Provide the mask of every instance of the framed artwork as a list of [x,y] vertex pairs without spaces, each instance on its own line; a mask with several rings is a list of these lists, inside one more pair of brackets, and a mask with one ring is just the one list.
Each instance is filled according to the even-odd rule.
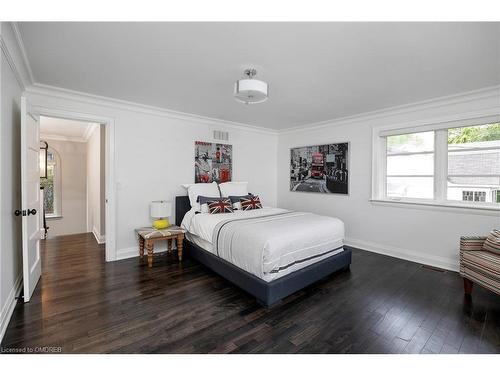
[[210,183],[214,181],[220,183],[231,181],[232,175],[232,145],[197,141],[195,143],[195,183]]
[[290,151],[290,191],[311,192],[330,194],[343,194],[347,195],[349,192],[349,143],[339,143],[292,148]]

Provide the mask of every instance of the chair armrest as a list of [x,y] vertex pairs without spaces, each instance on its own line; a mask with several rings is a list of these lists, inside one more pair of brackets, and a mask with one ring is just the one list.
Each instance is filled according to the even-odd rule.
[[460,251],[478,251],[482,250],[483,245],[486,240],[487,236],[464,236],[460,237]]

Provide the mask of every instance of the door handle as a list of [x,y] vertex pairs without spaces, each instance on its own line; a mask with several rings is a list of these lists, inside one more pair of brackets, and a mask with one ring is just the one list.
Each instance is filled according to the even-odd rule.
[[33,208],[34,209],[29,209],[28,208],[27,213],[28,217],[30,215],[36,215],[37,211],[37,210]]

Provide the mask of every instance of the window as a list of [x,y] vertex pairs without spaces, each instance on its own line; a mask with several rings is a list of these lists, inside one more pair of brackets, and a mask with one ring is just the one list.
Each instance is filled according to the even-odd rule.
[[406,134],[387,137],[387,149],[386,168],[387,172],[386,187],[387,197],[401,197],[424,198],[433,199],[434,171],[434,132],[423,132],[421,133]]
[[473,192],[471,191],[462,191],[462,201],[473,201]]
[[500,203],[500,190],[493,190],[492,193],[492,202],[496,203]]
[[386,130],[375,133],[375,149],[380,153],[375,155],[374,185],[373,196],[375,200],[385,200],[445,205],[455,205],[500,208],[500,122],[492,122],[479,125],[447,127],[439,125],[434,129],[429,125],[424,127],[425,131],[409,132],[402,130]]
[[41,178],[40,182],[40,186],[44,188],[44,207],[45,213],[48,217],[61,215],[61,189],[60,160],[56,151],[49,146],[47,153],[47,178]]
[[483,202],[498,203],[497,199],[493,199],[493,191],[497,191],[500,187],[500,123],[447,129],[448,151],[447,200],[464,200],[462,195],[465,190],[472,194],[474,202]]
[[479,192],[474,192],[474,201],[485,202],[486,194],[486,192],[485,191],[481,191]]
[[486,191],[462,191],[462,201],[467,201],[482,202],[486,202]]

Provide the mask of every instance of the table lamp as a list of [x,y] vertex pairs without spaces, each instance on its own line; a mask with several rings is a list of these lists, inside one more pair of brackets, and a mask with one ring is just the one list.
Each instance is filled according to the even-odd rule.
[[153,221],[153,228],[158,229],[156,230],[164,229],[170,226],[168,218],[171,214],[172,207],[171,202],[163,201],[153,201],[150,205],[150,213],[151,217],[157,219]]

